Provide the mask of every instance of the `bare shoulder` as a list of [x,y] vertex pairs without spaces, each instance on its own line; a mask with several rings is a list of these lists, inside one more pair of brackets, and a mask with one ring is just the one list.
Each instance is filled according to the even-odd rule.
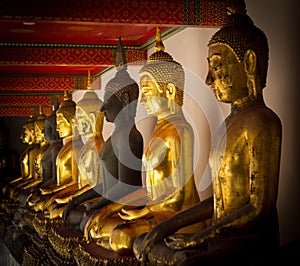
[[263,131],[267,133],[267,132],[271,132],[273,135],[276,131],[279,134],[281,134],[282,126],[281,121],[279,117],[274,111],[267,107],[263,106],[261,107],[250,109],[245,118],[246,118],[247,123],[247,127],[250,132],[253,131],[253,133],[258,131],[258,129],[261,133]]
[[184,117],[179,117],[181,118],[173,121],[170,121],[169,126],[169,130],[177,131],[179,135],[188,134],[193,134],[193,129],[191,125]]

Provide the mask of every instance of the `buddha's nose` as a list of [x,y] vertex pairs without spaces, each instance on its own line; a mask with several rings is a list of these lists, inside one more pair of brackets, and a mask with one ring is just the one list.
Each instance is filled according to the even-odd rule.
[[211,85],[212,84],[214,79],[213,80],[213,76],[211,72],[209,71],[206,78],[205,82],[207,85]]

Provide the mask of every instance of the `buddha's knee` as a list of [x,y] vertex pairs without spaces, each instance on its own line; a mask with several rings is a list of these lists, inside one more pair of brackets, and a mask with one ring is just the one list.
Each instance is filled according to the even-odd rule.
[[34,207],[33,207],[36,212],[43,211],[44,207],[44,203],[40,200],[38,200],[34,205]]
[[3,187],[2,190],[3,195],[6,197],[10,194],[8,194],[9,192],[9,185],[7,185]]
[[142,245],[144,239],[147,234],[148,233],[144,233],[140,235],[134,240],[133,248],[133,252],[136,258],[140,258],[142,254],[141,255],[142,251],[141,249]]
[[149,224],[146,220],[144,223],[138,222],[131,222],[119,225],[112,232],[110,238],[110,243],[111,249],[115,252],[120,255],[132,255],[133,253],[133,244],[136,238],[140,235],[149,231],[152,228],[149,228]]

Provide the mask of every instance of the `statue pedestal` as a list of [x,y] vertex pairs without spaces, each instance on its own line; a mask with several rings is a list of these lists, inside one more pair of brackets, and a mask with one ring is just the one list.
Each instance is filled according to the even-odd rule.
[[74,230],[72,226],[56,226],[58,227],[52,226],[49,231],[48,234],[48,240],[52,246],[55,251],[62,257],[68,260],[70,260],[70,264],[74,264],[75,263],[74,258],[76,251],[80,241],[82,241],[83,237],[83,235],[80,230],[79,232],[78,230]]
[[84,243],[79,243],[79,245],[75,254],[74,253],[75,259],[78,265],[100,265],[115,266],[120,265],[124,266],[129,265],[131,266],[140,265],[140,262],[133,256],[120,256],[113,252],[113,251],[103,248],[92,242],[92,243],[88,244],[83,242]]
[[24,249],[23,265],[30,265],[44,263],[51,265],[62,265],[62,263],[70,265],[110,265],[114,266],[119,265],[127,266],[141,265],[133,256],[120,256],[110,250],[101,247],[94,243],[87,244],[84,239],[83,233],[69,225],[65,226],[61,219],[48,219],[41,213],[28,213],[26,217],[27,222],[31,221],[31,225],[34,233],[28,235],[30,242]]

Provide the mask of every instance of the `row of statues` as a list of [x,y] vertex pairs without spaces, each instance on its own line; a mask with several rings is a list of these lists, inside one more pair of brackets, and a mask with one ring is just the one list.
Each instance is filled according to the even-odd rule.
[[[279,245],[277,208],[276,207],[279,173],[281,142],[281,122],[277,115],[264,104],[263,90],[266,85],[268,62],[268,42],[264,33],[256,27],[248,15],[243,1],[234,1],[228,8],[228,16],[221,29],[214,34],[208,44],[208,73],[205,82],[213,91],[217,100],[231,105],[231,111],[225,121],[226,134],[220,135],[209,156],[212,181],[212,196],[204,200],[200,200],[193,174],[194,133],[182,110],[184,99],[185,75],[182,65],[166,52],[158,28],[156,38],[156,49],[139,72],[140,77],[139,86],[128,74],[126,60],[120,39],[116,53],[116,75],[105,86],[103,101],[89,88],[79,102],[75,103],[66,94],[63,101],[50,117],[44,117],[41,112],[35,119],[30,118],[24,127],[23,140],[29,145],[21,159],[22,176],[10,182],[3,190],[5,195],[17,201],[25,200],[26,207],[37,213],[42,213],[46,220],[58,220],[82,233],[84,243],[96,243],[99,247],[110,250],[119,256],[132,256],[142,263],[157,265],[196,265],[206,263],[253,261],[260,262],[274,255]],[[158,118],[150,138],[144,143],[142,135],[134,123],[139,93],[141,103],[150,115]],[[104,118],[115,126],[107,141],[102,135]],[[145,180],[141,177],[144,168]],[[35,131],[35,140],[31,137]]]

